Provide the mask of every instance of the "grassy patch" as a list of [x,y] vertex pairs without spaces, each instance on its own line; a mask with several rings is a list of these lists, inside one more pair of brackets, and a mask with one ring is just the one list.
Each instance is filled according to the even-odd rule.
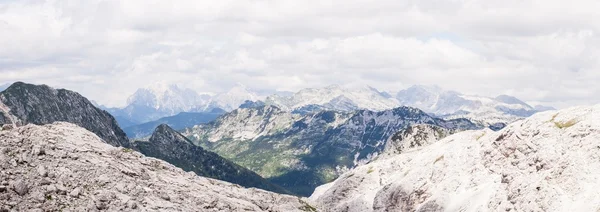
[[549,122],[554,122],[555,118],[558,116],[558,112],[557,114],[554,114]]
[[130,153],[134,151],[133,150],[128,148],[123,148],[122,151],[126,153]]
[[439,157],[434,161],[434,164],[444,159],[444,155],[443,155]]
[[571,127],[576,124],[578,123],[578,121],[574,119],[572,119],[566,122],[554,122],[555,126],[561,129],[565,129]]
[[369,174],[375,171],[372,169],[374,168],[370,167],[369,168],[367,172],[367,174]]
[[484,136],[486,135],[486,132],[482,133],[482,134],[477,136],[476,139],[478,141]]
[[317,209],[314,207],[310,205],[301,199],[298,200],[304,205],[298,209],[301,209],[299,210],[310,212],[317,212]]

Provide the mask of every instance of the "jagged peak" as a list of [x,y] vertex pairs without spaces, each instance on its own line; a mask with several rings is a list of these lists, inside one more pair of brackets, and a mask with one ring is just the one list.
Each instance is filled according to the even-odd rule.
[[166,124],[159,124],[161,125],[157,126],[155,130],[149,140],[151,142],[164,142],[164,140],[159,139],[165,137],[174,138],[167,141],[179,142],[183,142],[190,143],[192,142],[190,141],[178,132]]
[[33,89],[35,88],[49,90],[57,90],[45,84],[41,84],[39,85],[27,83],[19,81],[12,84],[5,89],[6,92],[10,92],[11,90],[20,89]]

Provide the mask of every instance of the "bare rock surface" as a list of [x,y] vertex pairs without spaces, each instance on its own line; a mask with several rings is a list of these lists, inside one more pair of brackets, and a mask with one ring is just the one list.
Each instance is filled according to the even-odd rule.
[[401,153],[392,157],[379,159],[344,174],[335,181],[317,188],[309,200],[325,211],[354,211],[358,212],[379,211],[600,211],[600,157],[600,105],[595,105],[538,113],[527,119],[516,122],[497,132],[490,130],[468,131],[455,134],[426,146]]
[[157,159],[146,157],[139,153],[122,147],[114,147],[104,142],[96,135],[74,124],[59,122],[52,124],[40,126],[32,124],[0,132],[0,211],[177,211],[315,211],[312,207],[297,197],[277,194],[257,189],[247,189],[240,186],[217,180],[201,177],[191,172],[186,172],[172,165]]

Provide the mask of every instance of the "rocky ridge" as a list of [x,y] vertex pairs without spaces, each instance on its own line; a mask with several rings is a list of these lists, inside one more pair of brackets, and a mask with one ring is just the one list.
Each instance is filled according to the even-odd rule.
[[298,197],[281,195],[257,189],[246,189],[237,185],[198,176],[191,172],[186,172],[161,160],[150,158],[129,149],[111,146],[103,142],[99,137],[85,129],[69,123],[57,123],[40,126],[30,124],[13,129],[0,131],[0,177],[0,206],[1,210],[26,211],[200,211],[317,211]]
[[94,133],[111,145],[129,147],[130,143],[128,139],[115,120],[108,112],[97,108],[86,98],[75,92],[63,89],[54,89],[45,85],[33,85],[20,82],[16,82],[0,93],[0,125],[5,124],[10,124],[15,127],[25,125],[30,123],[39,125],[48,124],[58,121],[73,123],[86,129]]

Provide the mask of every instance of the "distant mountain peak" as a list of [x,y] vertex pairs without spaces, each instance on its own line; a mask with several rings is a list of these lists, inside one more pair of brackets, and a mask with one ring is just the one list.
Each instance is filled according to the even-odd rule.
[[311,105],[319,105],[332,110],[347,111],[357,109],[382,110],[393,108],[398,106],[398,102],[387,95],[369,86],[359,85],[346,85],[342,86],[335,84],[320,88],[311,88],[303,89],[291,96],[287,97],[276,95],[269,96],[265,102],[267,104],[273,104],[290,111],[304,108]]
[[172,142],[181,143],[179,142],[187,143],[191,144],[191,143],[188,139],[183,136],[166,124],[160,124],[155,130],[150,139],[148,140],[151,142]]
[[426,112],[447,118],[466,118],[487,125],[500,122],[505,123],[509,123],[529,116],[537,111],[526,103],[514,97],[506,95],[502,95],[493,98],[473,95],[468,95],[448,90],[444,90],[438,86],[418,85],[414,85],[397,93],[396,97],[400,104],[420,108]]

